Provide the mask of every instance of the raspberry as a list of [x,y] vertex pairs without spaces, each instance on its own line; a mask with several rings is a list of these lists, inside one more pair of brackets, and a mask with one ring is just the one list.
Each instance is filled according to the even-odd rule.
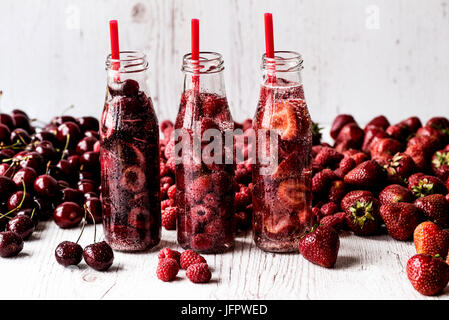
[[167,160],[166,164],[165,164],[168,169],[170,173],[174,175],[175,173],[175,157],[172,157]]
[[168,176],[170,174],[170,170],[169,169],[163,161],[163,159],[161,159],[160,164],[160,176],[163,177]]
[[192,248],[199,251],[205,251],[210,249],[213,245],[213,240],[212,236],[208,234],[204,234],[200,233],[201,234],[197,234],[192,238],[191,243]]
[[190,266],[194,264],[202,263],[206,263],[206,260],[200,255],[194,251],[192,250],[186,250],[181,254],[180,259],[180,265],[182,269],[186,269]]
[[167,230],[176,230],[177,210],[177,208],[175,207],[167,207],[162,213],[162,226]]
[[167,199],[162,201],[161,202],[161,209],[162,211],[169,207],[173,207],[174,206],[174,202],[173,199]]
[[176,190],[176,185],[171,185],[167,192],[167,194],[169,199],[173,199],[175,198]]
[[209,208],[206,207],[201,205],[199,205],[192,208],[190,214],[192,220],[202,223],[210,222],[213,217],[214,213],[214,211]]
[[250,189],[247,187],[241,187],[239,192],[235,193],[235,206],[237,209],[241,209],[246,207],[247,205],[251,203],[252,199],[252,197]]
[[211,277],[212,276],[208,266],[206,263],[198,263],[190,266],[188,268],[186,272],[186,276],[190,279],[189,280],[195,283],[206,283],[210,281]]
[[179,271],[179,266],[176,260],[171,258],[165,258],[161,260],[160,259],[157,269],[156,273],[158,278],[159,279],[165,282],[169,282],[174,280]]
[[212,193],[210,193],[206,195],[202,201],[205,206],[211,208],[216,208],[218,205],[218,200],[216,195]]
[[181,253],[175,250],[173,250],[169,248],[165,248],[161,250],[158,255],[158,259],[160,260],[164,259],[169,258],[176,260],[178,264],[179,264]]

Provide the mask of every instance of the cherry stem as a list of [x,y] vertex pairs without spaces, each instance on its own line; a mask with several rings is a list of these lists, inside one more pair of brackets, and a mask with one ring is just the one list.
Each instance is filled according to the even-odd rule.
[[68,111],[74,108],[74,105],[73,104],[71,105],[62,111],[62,115],[63,115]]
[[37,208],[33,208],[30,218],[31,219],[33,219],[36,209]]
[[95,219],[93,215],[89,209],[88,209],[86,204],[84,204],[85,212],[87,211],[90,215],[93,221],[94,227],[94,243],[96,243],[96,224]]
[[21,201],[17,207],[13,209],[2,215],[0,215],[0,219],[7,217],[12,213],[19,210],[22,206],[24,202],[26,195],[26,186],[23,178],[22,178],[23,192],[24,193]]
[[65,153],[68,148],[69,143],[70,139],[70,134],[67,134],[66,144],[65,145],[63,151],[62,149],[61,160],[65,159],[64,158]]
[[48,175],[50,164],[51,166],[51,161],[48,161],[46,168],[46,175]]

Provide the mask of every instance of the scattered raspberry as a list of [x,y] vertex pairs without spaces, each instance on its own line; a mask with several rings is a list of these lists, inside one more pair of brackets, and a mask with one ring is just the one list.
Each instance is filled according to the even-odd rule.
[[191,281],[195,283],[206,283],[210,281],[211,277],[212,276],[208,266],[207,263],[195,263],[197,264],[190,265],[186,271],[186,275],[189,279]]
[[206,260],[200,255],[194,251],[192,250],[186,250],[181,254],[180,259],[180,265],[182,269],[186,269],[190,266],[194,264],[202,263],[206,263]]
[[170,186],[167,192],[167,195],[169,199],[173,199],[175,198],[176,190],[176,185],[171,185],[173,186]]
[[161,260],[160,259],[156,272],[159,279],[165,282],[173,281],[176,277],[179,271],[179,266],[176,260],[171,258],[166,258]]
[[160,260],[164,259],[169,258],[176,260],[179,265],[181,253],[175,250],[173,250],[169,248],[165,248],[161,250],[158,255],[158,259]]
[[167,207],[162,213],[162,226],[167,230],[176,230],[177,211],[177,207]]
[[173,207],[174,206],[174,202],[173,199],[167,199],[162,201],[161,202],[161,209],[162,211],[169,207]]

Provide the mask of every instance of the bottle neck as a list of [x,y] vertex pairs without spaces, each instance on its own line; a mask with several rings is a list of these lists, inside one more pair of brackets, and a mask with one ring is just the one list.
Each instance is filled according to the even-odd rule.
[[275,51],[275,58],[269,58],[264,54],[262,58],[262,63],[261,67],[263,75],[263,84],[270,86],[297,86],[302,84],[301,70],[303,69],[303,61],[300,54],[292,51]]

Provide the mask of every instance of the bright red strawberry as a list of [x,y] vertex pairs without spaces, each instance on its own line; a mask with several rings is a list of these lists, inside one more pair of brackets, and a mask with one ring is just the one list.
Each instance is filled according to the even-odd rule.
[[344,179],[344,183],[359,187],[371,188],[379,186],[384,181],[385,177],[385,173],[375,160],[369,160],[362,163],[353,169],[345,175]]
[[381,224],[381,218],[379,212],[379,208],[380,204],[378,200],[374,198],[370,192],[358,190],[349,193],[343,198],[341,206],[346,214],[346,222],[348,227],[357,235],[364,236],[373,234],[377,232]]
[[176,260],[171,258],[164,258],[159,261],[156,272],[158,279],[163,280],[161,281],[168,282],[173,281],[176,277],[179,271],[179,266]]
[[339,206],[335,203],[333,202],[329,202],[321,206],[320,210],[321,214],[321,217],[332,215],[335,213],[339,210]]
[[335,118],[331,127],[330,134],[333,139],[336,139],[339,133],[343,127],[347,124],[351,123],[355,123],[355,122],[354,118],[350,115],[344,114],[340,114]]
[[444,258],[447,256],[449,248],[449,231],[445,229],[442,229],[434,223],[430,221],[426,221],[418,225],[414,232],[414,243],[416,250],[418,254],[428,254],[433,256],[438,255]]
[[356,164],[357,165],[358,165],[368,160],[369,160],[368,155],[363,152],[356,150],[352,149],[344,152],[343,151],[344,156],[348,156],[355,160]]
[[445,181],[449,178],[449,151],[442,150],[435,152],[435,153],[432,158],[432,169],[436,176]]
[[323,217],[320,221],[320,225],[331,227],[335,229],[337,231],[345,229],[346,225],[346,213],[344,212],[339,212],[332,215]]
[[345,175],[357,165],[354,159],[350,157],[345,156],[340,162],[338,167],[334,172],[339,178],[343,179]]
[[332,181],[328,196],[329,201],[335,202],[336,203],[340,203],[343,197],[345,196],[346,192],[346,188],[345,183],[341,180],[334,180],[336,181]]
[[411,117],[402,121],[401,123],[404,124],[409,127],[410,131],[413,133],[415,133],[421,126],[422,128],[422,124],[419,118],[417,117]]
[[439,131],[441,135],[442,141],[445,144],[449,142],[449,121],[447,118],[443,117],[434,117],[430,119],[429,119],[425,127],[430,127],[435,129]]
[[312,189],[313,193],[318,193],[316,194],[325,193],[329,190],[332,181],[336,179],[336,175],[335,174],[332,170],[328,169],[324,169],[316,174],[315,175],[312,179]]
[[346,142],[348,143],[348,147],[358,149],[362,146],[364,135],[364,131],[355,123],[349,123],[344,126],[340,131],[337,137],[336,142],[337,146],[340,143]]
[[379,128],[383,130],[386,130],[390,125],[389,121],[388,120],[385,116],[381,115],[374,118],[370,121],[368,123],[365,128],[365,132],[366,130],[366,128],[370,126],[374,126]]
[[187,269],[190,265],[200,263],[207,263],[204,257],[203,257],[194,251],[189,249],[181,253],[180,260],[180,265],[181,269]]
[[405,184],[407,179],[415,170],[415,164],[412,158],[408,155],[404,153],[396,153],[393,157],[388,160],[384,166],[387,173],[387,178],[389,182],[394,183],[398,183]]
[[167,258],[171,258],[177,261],[179,265],[180,260],[180,257],[181,253],[175,250],[173,250],[169,248],[164,248],[159,252],[158,257],[159,260]]
[[390,236],[397,240],[407,241],[411,238],[415,229],[419,223],[419,211],[414,205],[410,203],[401,202],[399,203],[391,203],[385,204],[380,207],[380,213],[384,221]]
[[425,127],[421,127],[416,133],[416,136],[428,136],[438,141],[438,148],[442,147],[447,143],[446,138],[446,134],[443,133],[434,127],[424,126]]
[[416,197],[421,197],[426,196],[432,194],[447,194],[447,189],[443,182],[439,178],[421,173],[416,173],[409,177],[408,185],[408,189],[413,192]]
[[416,136],[410,139],[407,144],[408,147],[413,146],[420,146],[426,154],[429,154],[434,152],[438,149],[441,144],[436,138],[432,136],[423,135],[421,136]]
[[373,143],[371,144],[370,149],[370,153],[372,158],[378,157],[381,156],[391,156],[403,150],[403,146],[402,143],[395,139],[388,138],[384,138],[382,139],[378,139]]
[[186,275],[188,279],[194,283],[207,283],[211,280],[212,275],[207,264],[205,263],[198,263],[190,265],[187,269],[186,274]]
[[448,224],[449,203],[443,195],[438,194],[431,195],[419,198],[415,202],[415,206],[424,214],[427,219],[432,221],[442,228],[447,228]]
[[362,147],[362,151],[368,154],[370,153],[370,149],[371,147],[377,140],[389,137],[387,133],[382,129],[378,127],[371,125],[370,125],[365,128],[365,133],[363,142]]
[[163,210],[161,217],[162,226],[167,230],[176,230],[177,211],[177,207],[167,207],[167,208]]
[[426,172],[430,171],[430,168],[428,159],[428,155],[425,150],[423,145],[409,145],[404,152],[407,155],[411,157],[414,163],[417,170],[419,171]]
[[415,198],[412,192],[406,188],[400,185],[394,184],[388,186],[380,192],[379,197],[379,201],[383,204],[393,203],[404,202],[412,203],[413,202]]
[[399,123],[388,127],[385,132],[393,138],[400,141],[404,141],[408,138],[411,133],[411,132],[410,128],[406,125],[402,123]]
[[325,226],[318,226],[317,228],[313,228],[311,232],[302,237],[299,241],[299,250],[305,259],[313,263],[323,267],[330,268],[334,266],[337,259],[340,243],[338,233],[333,228]]
[[317,155],[314,160],[315,163],[320,166],[324,168],[335,168],[338,164],[343,158],[344,156],[340,153],[335,150],[335,149],[327,147],[323,147]]
[[445,263],[442,259],[425,254],[417,254],[408,260],[406,268],[407,275],[412,285],[417,291],[423,295],[432,296],[438,294],[446,287],[449,280],[449,265]]

